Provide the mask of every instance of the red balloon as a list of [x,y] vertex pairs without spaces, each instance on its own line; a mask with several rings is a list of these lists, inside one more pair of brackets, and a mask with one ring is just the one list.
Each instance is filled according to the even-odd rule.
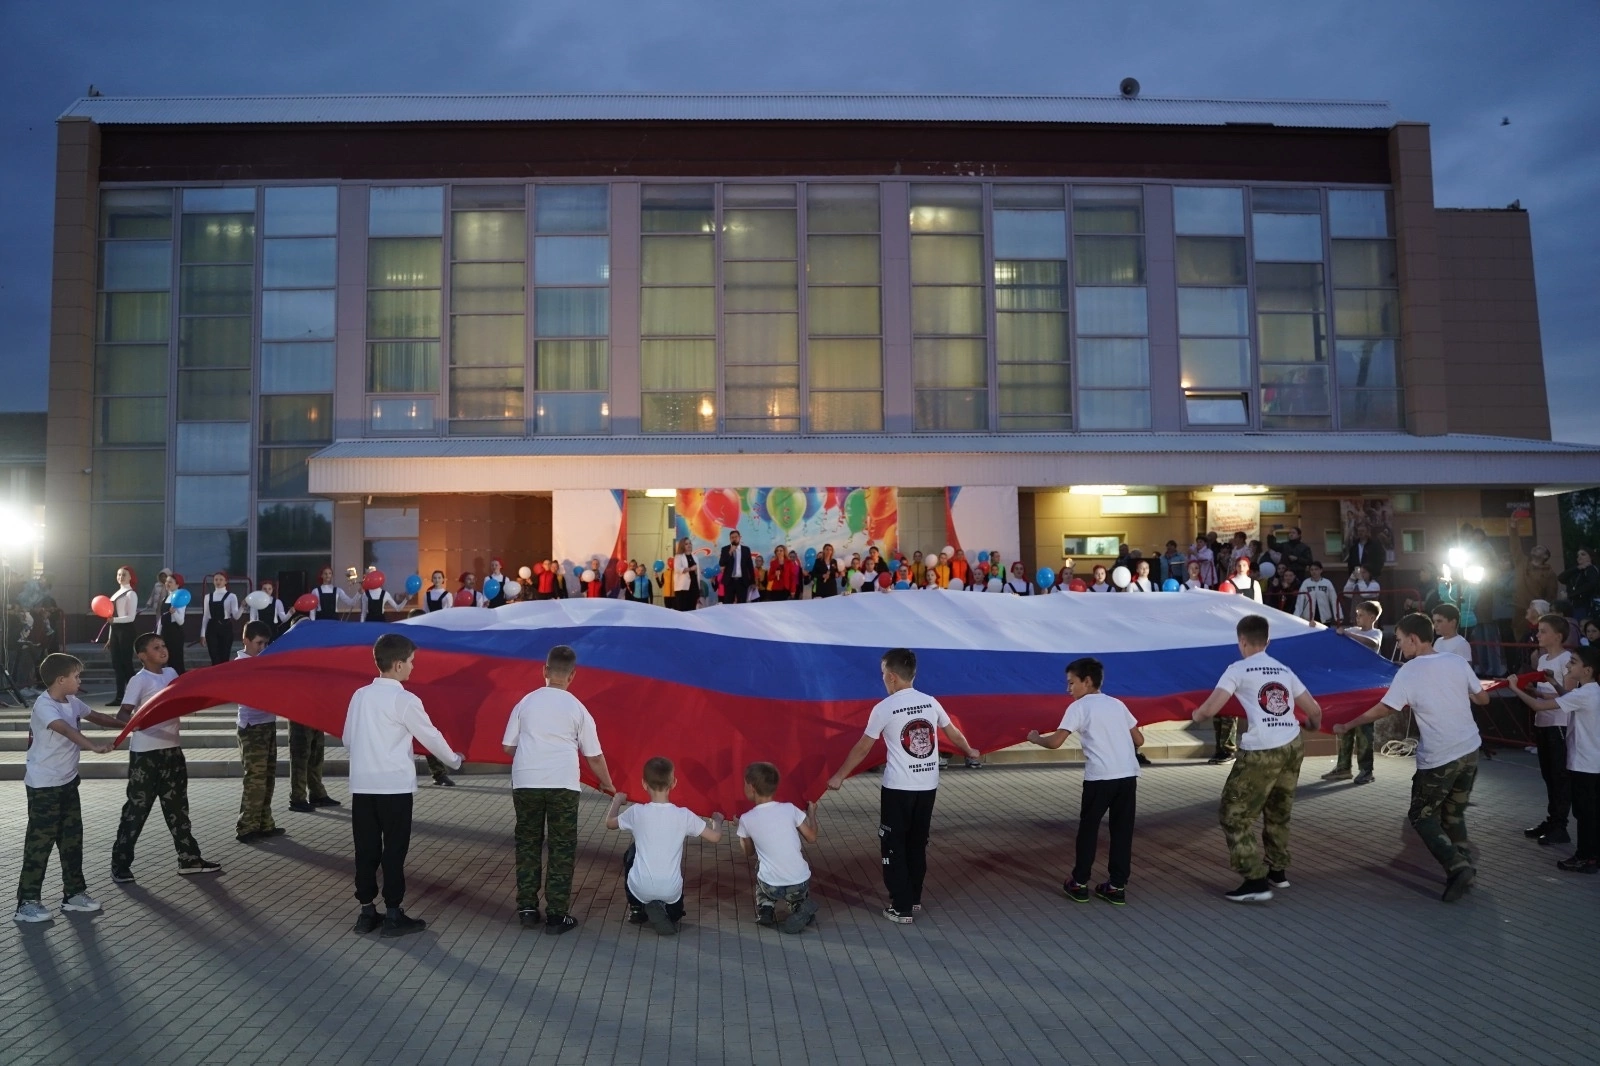
[[706,494],[703,509],[706,514],[724,528],[737,528],[741,515],[741,505],[737,494],[730,489],[711,490]]
[[475,595],[471,590],[461,589],[454,594],[454,607],[471,607],[475,605],[476,600]]
[[1229,593],[1236,593],[1236,588],[1230,581],[1223,581],[1218,587],[1218,592]]
[[319,599],[316,593],[308,592],[301,595],[294,603],[294,610],[298,612],[308,614],[317,610],[320,605]]
[[879,586],[886,588],[892,587],[893,582],[893,578],[890,572],[880,572],[877,576],[877,582]]
[[383,588],[385,584],[385,576],[382,571],[374,570],[369,572],[362,578],[362,588],[368,591],[371,591]]
[[114,606],[109,598],[104,595],[98,595],[92,599],[90,607],[93,613],[103,619],[110,619],[114,613]]
[[1070,592],[1087,592],[1088,586],[1086,582],[1081,578],[1074,577],[1070,582],[1068,587]]

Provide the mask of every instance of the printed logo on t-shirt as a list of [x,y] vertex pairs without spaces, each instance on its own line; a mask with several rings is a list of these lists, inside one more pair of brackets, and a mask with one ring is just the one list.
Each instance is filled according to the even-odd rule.
[[902,730],[900,739],[904,750],[914,758],[921,759],[929,757],[935,749],[934,727],[928,719],[917,718],[905,724]]
[[1258,703],[1264,712],[1275,717],[1281,717],[1289,713],[1293,702],[1287,687],[1279,682],[1265,682],[1260,688],[1258,694]]

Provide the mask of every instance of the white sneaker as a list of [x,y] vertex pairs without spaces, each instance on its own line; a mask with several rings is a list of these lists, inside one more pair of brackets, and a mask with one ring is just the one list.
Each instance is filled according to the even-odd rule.
[[14,915],[14,921],[21,923],[34,923],[52,921],[52,916],[48,909],[38,900],[20,902]]
[[84,893],[79,893],[65,899],[61,905],[62,912],[82,912],[87,913],[100,911],[102,908],[100,903]]

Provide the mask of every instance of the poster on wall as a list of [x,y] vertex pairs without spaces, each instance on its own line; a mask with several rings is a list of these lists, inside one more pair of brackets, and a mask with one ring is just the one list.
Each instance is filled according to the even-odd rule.
[[736,529],[753,552],[769,557],[778,544],[802,553],[809,548],[820,552],[824,544],[832,544],[838,557],[867,552],[868,546],[878,546],[885,554],[897,548],[898,499],[895,487],[763,487],[679,489],[676,496],[677,538],[689,537],[696,548],[716,548],[728,542],[728,534]]
[[1224,539],[1231,538],[1235,532],[1244,532],[1249,540],[1260,540],[1260,500],[1252,497],[1216,497],[1207,501],[1207,528],[1217,533]]
[[1391,498],[1346,498],[1340,500],[1341,523],[1346,551],[1358,540],[1361,531],[1365,530],[1371,541],[1381,546],[1385,554],[1385,564],[1395,563],[1395,535],[1393,529],[1393,511]]

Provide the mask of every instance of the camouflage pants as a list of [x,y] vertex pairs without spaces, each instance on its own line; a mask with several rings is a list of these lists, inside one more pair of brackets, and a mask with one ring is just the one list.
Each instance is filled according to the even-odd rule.
[[322,777],[325,746],[325,733],[297,723],[291,722],[289,728],[290,776],[290,802],[305,803],[312,799],[321,799],[327,796]]
[[[1303,740],[1297,735],[1289,744],[1266,750],[1240,750],[1223,790],[1218,818],[1228,844],[1230,867],[1248,879],[1262,879],[1269,870],[1284,870],[1290,865],[1289,840],[1291,815],[1304,749]],[[1258,816],[1262,819],[1261,842],[1265,849],[1265,863],[1255,837],[1254,824]]]
[[158,801],[175,846],[180,865],[198,863],[202,857],[191,830],[187,798],[187,776],[186,763],[182,749],[174,747],[143,752],[130,752],[127,794],[112,854],[112,864],[115,869],[131,868],[136,843],[152,809]]
[[1461,758],[1435,768],[1417,770],[1414,775],[1408,820],[1430,852],[1448,874],[1470,865],[1465,813],[1478,769],[1479,754],[1473,752]]
[[42,899],[43,884],[52,848],[58,851],[62,867],[63,899],[87,891],[82,868],[83,835],[78,779],[66,785],[36,788],[26,787],[28,817],[21,873],[18,885],[18,903]]
[[434,781],[437,782],[449,775],[449,768],[440,760],[430,752],[425,754],[426,765]]
[[[541,879],[545,878],[545,897],[547,914],[559,916],[569,913],[575,858],[579,792],[562,788],[514,788],[513,793],[515,812],[515,839],[518,910],[538,908]],[[543,852],[548,841],[548,873],[546,879]]]
[[769,885],[757,879],[755,895],[758,917],[771,918],[779,902],[787,903],[792,914],[809,898],[809,881],[794,885],[780,886]]
[[1230,755],[1236,754],[1238,750],[1238,733],[1239,719],[1235,717],[1218,715],[1212,719],[1214,728],[1215,746],[1214,754],[1219,755],[1225,754]]
[[274,793],[278,753],[276,723],[270,722],[238,729],[238,736],[243,775],[240,814],[236,829],[238,835],[272,830],[276,826],[270,809]]
[[1368,723],[1339,736],[1335,770],[1349,771],[1354,757],[1362,773],[1371,773],[1374,768],[1374,726]]

